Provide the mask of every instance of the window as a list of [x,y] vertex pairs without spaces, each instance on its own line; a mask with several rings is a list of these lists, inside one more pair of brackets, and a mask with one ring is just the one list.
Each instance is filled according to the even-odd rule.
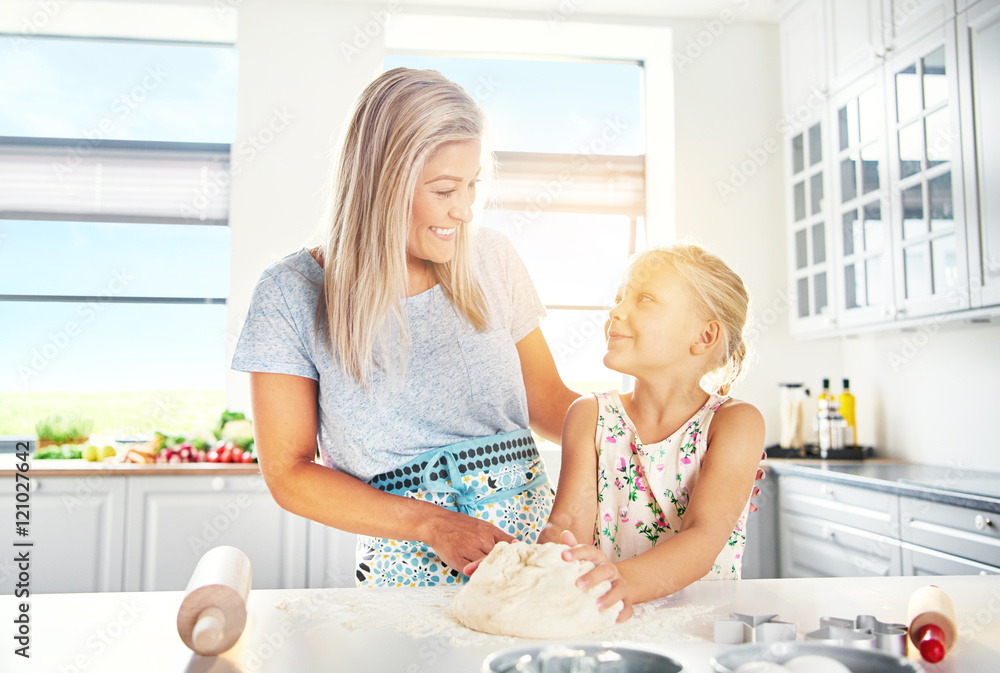
[[[0,312],[5,329],[0,338],[0,350],[7,356],[0,372],[0,399],[21,409],[20,416],[0,418],[0,432],[30,432],[36,419],[34,405],[56,413],[48,401],[57,391],[68,406],[89,405],[98,391],[215,391],[220,406],[224,390],[226,302],[229,291],[229,196],[230,148],[235,138],[238,59],[231,46],[14,36],[0,39],[0,182]],[[124,395],[135,402],[136,418],[116,417],[114,430],[150,430],[148,417],[176,404],[169,395],[150,393]]]
[[[604,325],[613,294],[629,254],[646,246],[668,244],[674,240],[674,140],[672,34],[667,28],[569,22],[401,15],[386,27],[387,67],[433,67],[463,86],[483,107],[490,121],[491,144],[502,166],[492,194],[497,204],[481,216],[484,223],[507,233],[523,257],[549,313],[542,327],[564,379],[574,389],[584,392],[628,385],[621,376],[603,367]],[[615,95],[599,95],[602,90],[613,90]]]

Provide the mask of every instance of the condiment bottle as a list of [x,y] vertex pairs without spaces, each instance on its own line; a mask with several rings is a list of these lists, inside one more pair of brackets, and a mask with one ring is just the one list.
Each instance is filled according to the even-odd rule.
[[843,381],[843,391],[839,397],[840,412],[846,423],[846,435],[844,443],[851,447],[858,447],[855,412],[855,398],[849,389],[849,379],[845,378]]
[[824,378],[822,381],[822,388],[821,392],[817,398],[817,404],[818,410],[822,411],[825,407],[823,405],[824,400],[828,402],[835,401],[835,398],[830,391],[830,379]]
[[820,399],[816,425],[821,458],[827,458],[829,450],[842,449],[845,423],[843,417],[839,412],[839,404],[832,399]]
[[925,660],[931,663],[936,663],[942,660],[946,653],[952,649],[956,643],[956,631],[954,606],[949,596],[937,586],[930,585],[917,590],[911,595],[908,605],[909,638],[918,649]]

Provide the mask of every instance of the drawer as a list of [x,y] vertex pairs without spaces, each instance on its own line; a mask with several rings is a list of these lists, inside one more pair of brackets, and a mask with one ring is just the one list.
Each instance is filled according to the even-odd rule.
[[970,575],[1000,575],[1000,568],[972,561],[940,552],[929,550],[922,550],[903,546],[902,551],[903,574],[909,576]]
[[1000,567],[1000,516],[989,512],[907,497],[900,497],[901,539],[934,550],[993,566]]
[[796,514],[810,516],[893,538],[898,538],[899,524],[899,496],[863,488],[826,481],[790,476],[781,476],[779,482],[779,498],[781,509]]
[[781,577],[846,577],[869,576],[898,576],[902,573],[901,546],[897,540],[836,524],[782,512],[780,519]]

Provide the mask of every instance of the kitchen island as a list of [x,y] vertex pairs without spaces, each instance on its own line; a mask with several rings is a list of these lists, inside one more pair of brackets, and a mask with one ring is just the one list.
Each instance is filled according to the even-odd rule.
[[[199,657],[185,648],[176,632],[176,615],[184,592],[153,592],[39,595],[30,597],[31,660],[13,655],[15,644],[8,634],[0,660],[0,670],[77,673],[82,671],[164,673],[277,673],[335,671],[393,673],[476,673],[490,652],[545,642],[487,636],[464,629],[451,619],[446,602],[454,589],[368,589],[253,590],[249,596],[247,626],[234,648],[219,657]],[[642,637],[637,646],[672,655],[691,673],[708,673],[710,658],[735,646],[713,643],[713,622],[734,612],[753,614],[777,613],[782,621],[795,621],[798,640],[819,627],[820,616],[851,618],[867,613],[884,622],[905,622],[908,597],[929,581],[920,577],[755,580],[699,582],[660,602],[634,621],[614,628],[614,637],[621,645],[630,642],[630,629]],[[933,580],[954,599],[959,631],[958,645],[939,665],[922,664],[926,673],[995,673],[1000,659],[1000,576],[946,576]],[[13,633],[18,600],[8,595],[0,598],[0,619]],[[664,626],[651,643],[649,621]],[[606,640],[606,633],[579,639],[582,643]]]

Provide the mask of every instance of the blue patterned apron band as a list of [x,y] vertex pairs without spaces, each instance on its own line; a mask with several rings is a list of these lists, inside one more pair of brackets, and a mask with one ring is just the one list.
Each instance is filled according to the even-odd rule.
[[[421,454],[405,466],[376,476],[368,483],[388,493],[404,494],[421,488],[431,492],[454,494],[460,511],[472,506],[494,503],[532,488],[536,479],[546,477],[544,470],[536,472],[532,479],[516,486],[502,483],[500,475],[514,468],[517,463],[540,458],[531,430],[525,429],[508,433],[463,441]],[[478,495],[465,486],[465,477],[478,472],[500,472],[487,478],[487,484],[493,492],[489,495]]]
[[[525,430],[468,440],[423,453],[405,465],[374,477],[368,484],[388,493],[422,500],[489,522],[518,539],[533,542],[546,522],[552,504],[553,492],[530,430]],[[357,586],[429,586],[464,581],[462,573],[445,565],[429,546],[421,542],[358,536]]]

